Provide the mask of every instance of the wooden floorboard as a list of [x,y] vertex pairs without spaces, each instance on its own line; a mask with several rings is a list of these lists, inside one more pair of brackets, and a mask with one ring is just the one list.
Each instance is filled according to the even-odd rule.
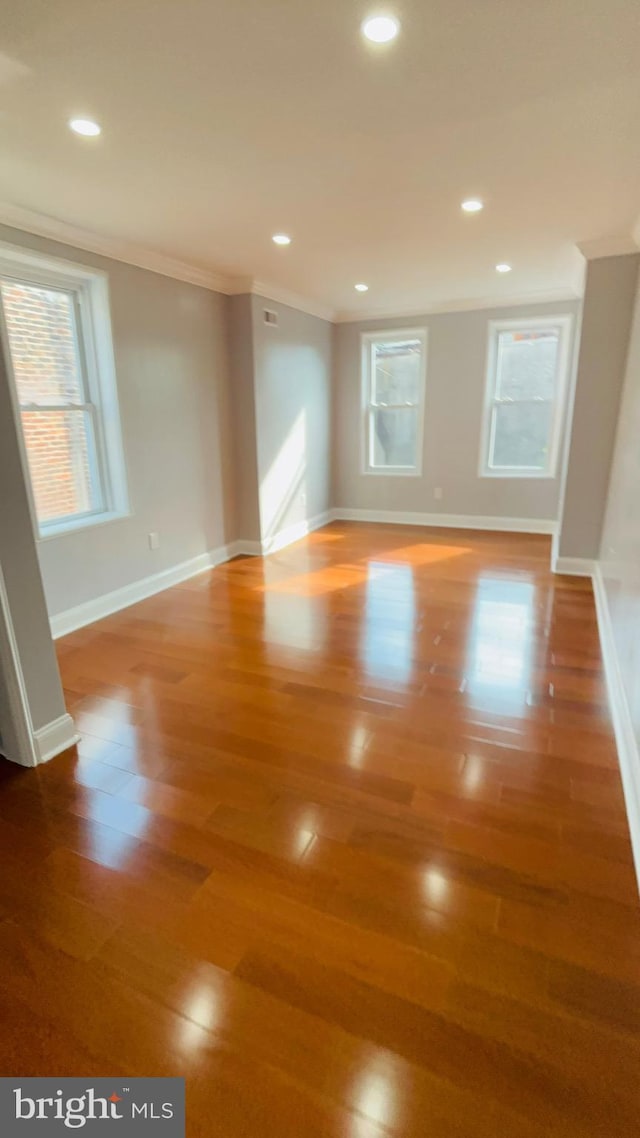
[[189,1136],[361,1138],[576,1138],[637,1136],[640,1105],[640,909],[604,678],[592,592],[589,581],[550,574],[548,538],[339,523],[265,559],[238,559],[62,639],[57,646],[67,703],[82,736],[77,747],[35,771],[0,765],[0,986],[2,1074],[185,1075]]

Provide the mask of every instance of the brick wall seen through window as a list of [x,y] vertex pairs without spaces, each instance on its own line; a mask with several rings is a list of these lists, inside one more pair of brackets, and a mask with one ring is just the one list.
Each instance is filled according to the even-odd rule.
[[37,515],[40,523],[93,511],[100,506],[100,492],[91,458],[93,443],[93,425],[90,412],[85,407],[86,402],[76,330],[73,295],[68,292],[4,280],[1,286],[1,295]]

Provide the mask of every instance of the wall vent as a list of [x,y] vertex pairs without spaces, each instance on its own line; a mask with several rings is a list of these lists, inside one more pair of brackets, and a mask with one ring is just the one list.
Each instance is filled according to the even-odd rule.
[[264,309],[264,324],[274,327],[278,327],[278,316],[277,312],[268,309]]

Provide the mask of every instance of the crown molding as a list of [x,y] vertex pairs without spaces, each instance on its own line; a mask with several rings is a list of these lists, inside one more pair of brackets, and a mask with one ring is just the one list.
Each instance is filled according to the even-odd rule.
[[251,292],[265,299],[276,303],[280,303],[329,322],[336,322],[336,312],[332,309],[302,295],[271,283],[261,281],[253,279],[251,283]]
[[189,264],[127,241],[97,234],[46,215],[37,213],[9,203],[0,202],[0,223],[19,230],[160,274],[169,277],[222,293],[226,293],[231,279],[220,273]]
[[[291,290],[248,276],[228,274],[188,263],[127,241],[98,234],[54,218],[10,203],[0,202],[0,224],[102,256],[227,295],[252,294],[333,323],[351,323],[374,320],[412,318],[419,316],[557,302],[580,299],[583,292],[577,279],[574,288],[509,296],[505,295],[445,301],[441,303],[411,308],[352,309],[339,311]],[[633,236],[604,238],[582,243],[577,247],[586,259],[637,252],[640,245],[640,220]]]
[[98,234],[67,223],[56,218],[0,201],[0,224],[88,252],[96,254],[227,295],[236,295],[250,293],[284,304],[331,322],[335,314],[331,309],[296,293],[267,282],[257,281],[253,277],[229,275],[190,264],[127,241]]
[[577,288],[566,288],[510,296],[503,294],[499,296],[453,300],[431,305],[426,305],[418,308],[353,310],[338,311],[333,318],[336,323],[359,323],[367,321],[402,319],[449,313],[496,309],[503,309],[527,305],[573,301],[582,299],[582,291]]
[[302,295],[269,282],[265,282],[251,277],[239,277],[229,278],[223,291],[230,295],[251,294],[275,304],[280,303],[297,310],[333,323],[336,315],[334,310]]
[[588,240],[577,244],[578,248],[587,261],[602,258],[637,253],[640,246],[640,224],[632,234],[624,235],[615,235]]

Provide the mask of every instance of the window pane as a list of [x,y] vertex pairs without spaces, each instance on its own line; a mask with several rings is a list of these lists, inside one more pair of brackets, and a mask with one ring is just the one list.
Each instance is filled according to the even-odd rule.
[[492,453],[490,459],[490,467],[523,467],[541,469],[546,467],[552,419],[552,403],[526,404],[511,403],[498,405],[494,409],[494,432]]
[[559,343],[559,329],[550,328],[541,330],[505,331],[499,333],[498,348],[496,398],[501,399],[537,399],[552,400],[554,393]]
[[391,404],[418,403],[420,399],[420,380],[422,344],[420,340],[410,339],[403,342],[390,342],[378,341],[373,344],[373,376],[371,401],[375,404]]
[[84,403],[81,369],[77,351],[73,297],[70,293],[4,280],[1,285],[2,299],[12,362],[19,402],[23,405],[31,403],[44,404]]
[[82,411],[22,411],[22,424],[37,515],[40,523],[63,517],[99,510],[102,505],[94,458],[95,452],[90,412]]
[[382,408],[373,408],[371,414],[371,466],[376,467],[403,467],[414,468],[417,464],[417,412],[412,408],[391,410]]

